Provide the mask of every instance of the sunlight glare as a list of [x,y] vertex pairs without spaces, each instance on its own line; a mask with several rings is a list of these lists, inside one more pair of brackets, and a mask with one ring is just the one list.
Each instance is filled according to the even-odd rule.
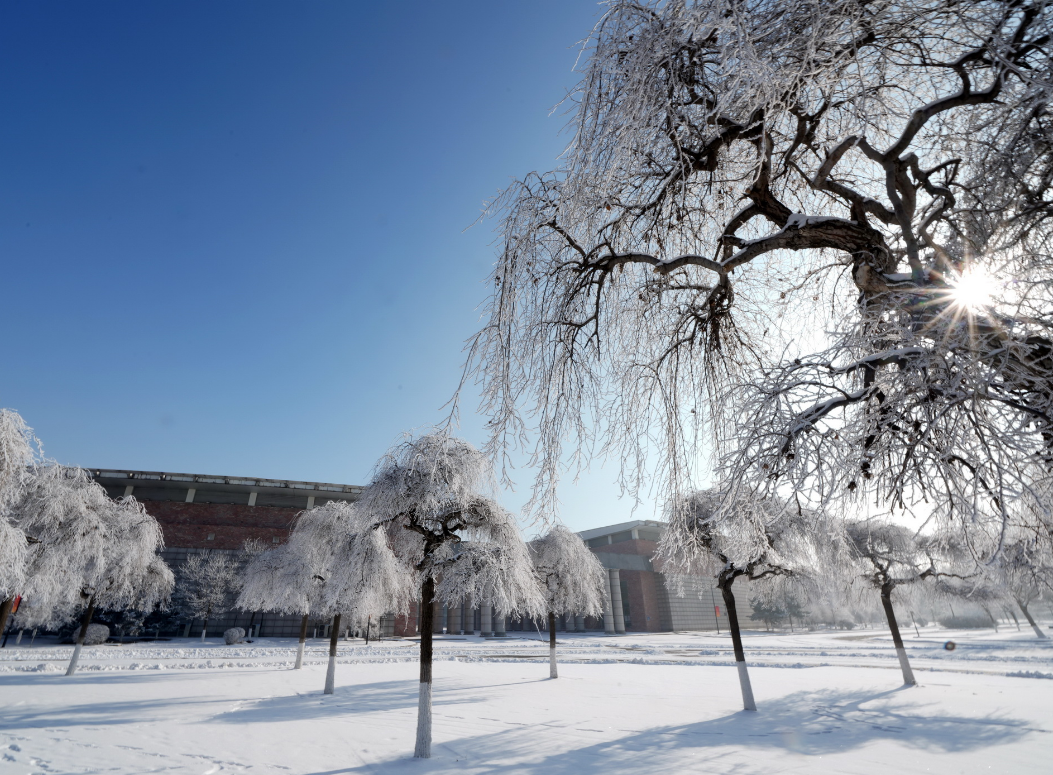
[[951,297],[955,303],[970,310],[975,311],[990,305],[992,302],[993,280],[988,274],[978,267],[971,267],[963,272],[953,284],[951,290]]

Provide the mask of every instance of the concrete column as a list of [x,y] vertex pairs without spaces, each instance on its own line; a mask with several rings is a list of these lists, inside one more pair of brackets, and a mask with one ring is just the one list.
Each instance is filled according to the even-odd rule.
[[483,604],[480,608],[480,635],[486,637],[493,635],[492,616],[492,606]]
[[582,633],[586,631],[585,624],[585,617],[582,615],[577,615],[574,617],[575,621],[575,626],[574,631],[577,632]]
[[257,495],[257,491],[250,491],[248,502],[249,507],[254,507],[256,503]]
[[307,508],[309,509],[314,508],[315,502],[315,496],[311,495],[313,496],[308,496]]
[[443,605],[438,602],[433,602],[433,634],[443,634]]
[[504,615],[495,612],[493,624],[494,624],[494,634],[498,637],[503,637],[507,635],[506,622],[506,618]]
[[623,606],[620,581],[620,570],[611,568],[608,572],[610,578],[611,596],[611,600],[614,618],[614,625],[616,634],[625,634],[624,610]]
[[186,503],[193,503],[195,498],[196,490],[195,488],[189,488],[185,500]]
[[455,606],[448,608],[447,617],[447,634],[452,635],[461,634],[463,629],[462,620],[463,600]]
[[124,492],[124,496],[130,496],[132,495],[134,490],[134,486],[132,485],[127,485],[125,488]]
[[613,612],[612,595],[609,571],[604,574],[605,592],[603,614],[603,618],[605,634],[610,635],[615,635],[615,628]]

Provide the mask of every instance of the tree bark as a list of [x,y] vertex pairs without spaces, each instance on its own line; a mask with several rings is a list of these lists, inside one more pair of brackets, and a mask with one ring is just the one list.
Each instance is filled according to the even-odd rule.
[[420,657],[420,676],[417,731],[414,758],[431,758],[432,720],[431,695],[432,690],[433,624],[433,609],[435,585],[434,579],[429,574],[423,582],[421,590]]
[[74,650],[68,667],[65,675],[70,676],[75,673],[79,659],[80,654],[85,641],[87,629],[90,624],[94,614],[95,606],[94,596],[89,601],[87,608],[82,618],[80,629]]
[[335,670],[341,615],[337,613],[333,618],[330,636],[330,643],[329,656],[324,694],[333,694],[335,691]]
[[893,584],[886,582],[880,589],[881,601],[892,636],[904,681],[904,685],[913,686],[917,683],[913,675],[901,636],[891,600],[891,595],[893,588]]
[[207,624],[211,614],[211,607],[209,607],[205,614],[203,622],[202,632],[201,637],[201,642],[204,643],[206,638],[207,628]]
[[301,622],[297,655],[294,669],[301,669],[302,667],[309,615],[305,613],[302,617]]
[[6,629],[8,619],[14,603],[14,597],[9,597],[0,604],[0,633],[3,633]]
[[550,679],[554,679],[558,678],[556,655],[556,640],[555,613],[550,611],[548,615],[550,658]]
[[747,669],[738,621],[736,604],[732,588],[735,576],[721,572],[718,578],[718,586],[721,591],[725,606],[731,634],[743,701],[744,710],[753,711],[757,710]]
[[1043,632],[1030,613],[1026,604],[1026,603],[1019,599],[1015,600],[1039,639],[1048,639],[1048,636]]

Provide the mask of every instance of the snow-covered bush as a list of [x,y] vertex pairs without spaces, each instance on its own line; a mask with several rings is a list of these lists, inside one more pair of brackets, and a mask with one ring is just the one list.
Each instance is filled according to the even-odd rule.
[[[110,630],[107,625],[96,623],[88,625],[83,644],[86,645],[98,645],[106,642],[110,636]],[[80,635],[81,628],[79,625],[71,636],[73,642],[76,643]]]
[[243,642],[246,634],[244,629],[239,627],[234,627],[226,630],[223,635],[226,645],[233,645]]

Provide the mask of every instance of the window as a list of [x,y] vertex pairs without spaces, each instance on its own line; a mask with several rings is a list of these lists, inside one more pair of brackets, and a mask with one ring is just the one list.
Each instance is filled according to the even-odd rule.
[[206,540],[212,541],[215,537],[215,533],[209,533]]

